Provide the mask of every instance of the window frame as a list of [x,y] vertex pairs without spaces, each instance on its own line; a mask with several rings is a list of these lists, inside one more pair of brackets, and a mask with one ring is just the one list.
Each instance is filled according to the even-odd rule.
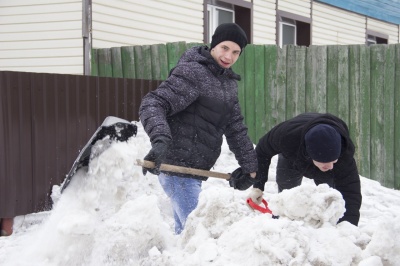
[[[371,30],[366,29],[366,40],[365,42],[367,46],[375,44],[388,44],[389,42],[389,35],[378,32]],[[369,44],[370,39],[376,43],[373,43]]]
[[[297,46],[299,41],[298,35],[299,27],[300,29],[299,24],[306,25],[308,25],[308,32],[309,38],[307,41],[305,46],[308,46],[312,44],[311,39],[312,41],[312,33],[311,29],[312,25],[312,19],[307,17],[302,16],[285,11],[280,10],[276,10],[276,45],[280,46],[282,49],[282,41],[283,41],[281,37],[282,35],[281,26],[282,22],[283,24],[288,23],[287,20],[293,20],[296,27],[295,37],[296,44],[293,44]],[[304,25],[302,28],[304,29]]]
[[211,39],[213,34],[218,25],[217,24],[219,20],[217,16],[218,13],[217,10],[221,10],[225,11],[230,12],[232,13],[232,17],[233,21],[231,22],[235,22],[235,11],[232,9],[228,9],[228,8],[210,4],[207,4],[208,20],[208,33],[209,31],[208,37],[210,41]]
[[[284,21],[280,21],[279,24],[279,36],[283,36],[283,25],[292,26],[294,29],[294,45],[297,45],[297,29],[296,22],[294,19],[294,23],[292,23]],[[279,45],[281,49],[283,46],[283,38],[279,38]]]
[[203,43],[211,43],[211,37],[214,32],[210,32],[210,27],[208,21],[208,10],[207,6],[212,5],[216,6],[220,8],[225,8],[230,9],[234,11],[234,22],[240,26],[245,32],[247,36],[249,45],[253,40],[252,31],[253,33],[253,3],[248,1],[242,0],[203,0]]

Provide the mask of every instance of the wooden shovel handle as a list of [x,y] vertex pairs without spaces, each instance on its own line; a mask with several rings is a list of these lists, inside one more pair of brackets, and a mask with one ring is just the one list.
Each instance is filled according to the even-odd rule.
[[[165,171],[177,173],[188,174],[207,177],[213,177],[230,180],[230,174],[229,174],[199,169],[185,167],[173,165],[165,164],[161,164],[160,169],[161,171]],[[155,164],[153,164],[155,163],[150,161],[137,159],[136,161],[136,165],[145,167],[146,168],[154,168]]]

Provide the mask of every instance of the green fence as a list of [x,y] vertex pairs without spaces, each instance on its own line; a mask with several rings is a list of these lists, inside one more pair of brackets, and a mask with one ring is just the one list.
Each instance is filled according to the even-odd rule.
[[[356,159],[361,175],[378,181],[386,187],[400,189],[400,44],[382,45],[317,46],[304,47],[286,46],[282,49],[274,45],[248,45],[235,65],[234,70],[243,77],[239,84],[239,95],[242,109],[251,139],[255,142],[276,124],[303,112],[329,112],[338,116],[348,123],[352,138],[356,146]],[[164,80],[168,75],[169,70],[174,67],[182,53],[188,48],[198,44],[181,42],[164,44],[92,50],[92,75],[116,77]]]

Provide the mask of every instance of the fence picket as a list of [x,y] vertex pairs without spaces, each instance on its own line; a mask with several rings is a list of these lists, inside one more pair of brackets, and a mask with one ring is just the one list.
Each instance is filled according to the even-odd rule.
[[177,42],[173,43],[167,43],[167,47],[168,65],[168,69],[170,70],[175,67],[178,61],[181,56],[186,50],[186,43],[184,42]]
[[245,53],[243,52],[242,54],[236,62],[232,67],[233,71],[241,76],[241,81],[237,81],[238,87],[238,91],[239,101],[241,109],[242,114],[246,122],[246,117],[245,98],[245,81],[244,83],[245,77],[245,70],[244,72],[245,66]]
[[356,140],[360,137],[360,145],[357,153],[362,153],[362,161],[357,161],[361,166],[361,173],[365,173],[364,175],[369,177],[371,174],[371,118],[373,114],[371,112],[371,87],[370,78],[371,58],[370,49],[364,46],[360,46],[360,60],[359,58],[360,66],[360,100],[361,104],[360,111],[360,124],[361,132],[354,132],[353,136]]
[[337,114],[339,107],[338,76],[339,77],[338,73],[339,57],[338,50],[338,46],[327,46],[327,76],[326,97],[328,97],[326,110],[327,112]]
[[114,47],[112,48],[111,49],[112,68],[112,77],[117,77],[122,78],[123,76],[122,62],[121,53],[121,49],[118,47]]
[[150,46],[148,45],[145,45],[141,46],[134,46],[135,65],[136,77],[136,78],[141,79],[151,79],[152,70],[151,69],[151,53]]
[[306,47],[299,47],[289,45],[291,46],[287,46],[287,59],[286,78],[287,82],[286,89],[287,100],[286,109],[286,119],[289,119],[305,111],[305,106],[304,102],[305,98],[305,74],[304,70],[305,64],[305,55]]
[[[352,110],[349,119],[349,130],[351,136],[358,136],[358,138],[354,138],[353,141],[358,151],[364,150],[364,152],[357,152],[355,155],[356,161],[364,161],[364,158],[369,158],[369,149],[367,150],[365,149],[367,145],[362,145],[362,140],[369,136],[369,114],[368,117],[368,124],[366,128],[362,128],[362,123],[363,115],[367,115],[363,112],[362,105],[363,95],[361,89],[361,82],[360,77],[361,77],[363,62],[362,64],[360,46],[354,45],[349,47],[349,106],[352,106]],[[363,171],[367,171],[369,174],[369,164],[363,164],[365,165],[358,164],[359,172],[363,167]]]
[[382,184],[386,186],[394,184],[394,126],[395,122],[394,117],[394,96],[393,98],[395,87],[394,87],[395,68],[395,64],[394,60],[392,60],[395,56],[395,51],[394,46],[390,45],[391,46],[385,46],[385,61],[384,76],[383,99],[384,129],[384,144],[385,156],[383,161],[384,165],[384,181]]
[[395,55],[394,59],[395,63],[395,73],[394,100],[394,122],[395,120],[394,127],[394,167],[394,182],[393,187],[400,190],[400,122],[399,124],[400,118],[400,44],[395,44]]
[[295,112],[294,116],[304,112],[305,112],[306,108],[305,103],[305,89],[306,83],[305,81],[306,77],[304,69],[305,69],[306,55],[306,47],[302,46],[303,47],[296,47],[296,84],[296,93],[297,91],[296,99],[297,97]]
[[136,78],[136,73],[135,68],[136,70],[135,64],[136,66],[135,61],[136,61],[134,53],[133,46],[125,46],[121,47],[121,57],[123,72],[123,77],[126,78]]
[[[348,51],[348,46],[342,45],[338,47],[338,64],[337,77],[338,81],[337,85],[338,103],[338,108],[337,115],[341,118],[348,124],[349,122],[350,111],[349,106],[349,67],[348,62],[349,64]],[[326,101],[327,103],[331,100],[327,97]]]
[[254,75],[255,79],[254,91],[255,103],[254,109],[255,113],[254,112],[255,118],[254,116],[255,126],[255,132],[254,141],[257,141],[267,132],[265,120],[266,109],[265,98],[265,79],[264,75],[265,71],[265,47],[266,46],[262,45],[255,46],[255,71]]
[[326,68],[327,60],[327,46],[310,46],[307,53],[306,74],[306,111],[313,112],[319,112],[323,113],[326,112],[326,103],[327,99],[326,94],[326,87],[327,75]]
[[255,140],[255,75],[256,70],[255,69],[255,46],[250,46],[245,48],[246,54],[244,58],[245,59],[244,74],[244,80],[245,86],[244,90],[245,100],[245,105],[241,107],[245,109],[246,119],[246,123],[249,129],[248,132],[249,135],[252,140]]
[[283,122],[286,118],[286,73],[287,59],[286,54],[287,56],[287,50],[285,46],[283,49],[279,49],[278,52],[278,59],[276,69],[276,96],[275,100],[276,102],[276,106],[277,114],[276,112],[277,123]]
[[276,67],[278,59],[278,54],[281,49],[277,46],[273,45],[266,45],[265,48],[265,84],[265,121],[266,125],[265,127],[267,131],[269,130],[278,123],[278,118],[277,114],[276,101],[277,90],[276,81],[276,74],[277,70]]
[[91,52],[91,66],[90,73],[91,71],[91,76],[99,76],[98,69],[98,49],[92,49]]
[[385,51],[383,46],[375,45],[371,46],[371,57],[376,59],[371,62],[371,113],[374,114],[371,118],[371,177],[379,182],[384,183],[384,162],[385,158],[384,145],[384,99],[383,94],[384,82],[384,78],[383,74],[385,69],[384,70]]
[[156,45],[152,45],[150,46],[151,54],[151,59],[152,79],[155,80],[165,80],[168,76],[169,71],[168,66],[168,61],[167,48],[165,44],[160,44]]
[[99,76],[104,77],[112,77],[112,64],[111,49],[107,48],[108,49],[99,49],[98,52],[98,72]]

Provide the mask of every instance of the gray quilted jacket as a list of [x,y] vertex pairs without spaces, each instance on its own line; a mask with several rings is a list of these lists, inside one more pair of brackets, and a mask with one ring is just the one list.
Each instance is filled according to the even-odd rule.
[[[170,71],[170,75],[156,90],[147,94],[142,100],[139,112],[141,122],[151,141],[163,136],[172,139],[172,144],[167,153],[167,158],[164,163],[193,168],[208,170],[212,168],[221,153],[221,147],[224,134],[231,150],[245,173],[255,172],[258,166],[253,144],[247,134],[247,128],[244,124],[238,100],[237,80],[240,80],[240,76],[236,74],[230,69],[221,68],[210,54],[207,46],[189,48],[181,57],[176,67]],[[207,178],[195,176],[190,177],[206,180]]]

